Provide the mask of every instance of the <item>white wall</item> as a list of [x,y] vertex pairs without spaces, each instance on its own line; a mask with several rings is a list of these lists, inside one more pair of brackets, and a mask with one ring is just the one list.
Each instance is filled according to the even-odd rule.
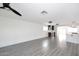
[[46,33],[43,32],[42,25],[29,22],[28,22],[21,20],[17,19],[19,20],[15,19],[12,19],[0,17],[0,47],[2,47],[15,44],[23,42],[28,41],[35,39],[46,37]]

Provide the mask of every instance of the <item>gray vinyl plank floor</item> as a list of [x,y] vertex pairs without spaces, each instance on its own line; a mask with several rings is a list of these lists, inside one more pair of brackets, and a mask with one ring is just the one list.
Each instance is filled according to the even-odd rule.
[[14,45],[9,46],[1,48],[0,49],[0,56],[79,56],[79,44],[77,44],[66,42],[65,45],[61,44],[59,44],[59,41],[55,38],[43,38],[39,39],[26,42],[21,43]]

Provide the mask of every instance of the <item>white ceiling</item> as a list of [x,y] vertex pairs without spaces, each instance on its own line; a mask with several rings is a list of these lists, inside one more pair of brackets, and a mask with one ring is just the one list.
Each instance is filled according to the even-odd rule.
[[[42,24],[51,20],[55,23],[62,24],[69,24],[73,21],[75,21],[79,22],[79,4],[77,3],[69,3],[71,4],[67,3],[59,3],[45,4],[47,3],[43,4],[38,4],[34,3],[36,4],[32,3],[12,3],[10,4],[12,8],[13,8],[22,14],[24,16],[21,17],[15,14],[11,11],[7,9],[7,10],[0,9],[0,16],[3,17],[13,18],[20,19],[25,21],[29,21],[38,23]],[[49,13],[45,15],[43,15],[41,13],[42,11],[46,11]],[[3,5],[1,4],[0,4],[1,7]]]

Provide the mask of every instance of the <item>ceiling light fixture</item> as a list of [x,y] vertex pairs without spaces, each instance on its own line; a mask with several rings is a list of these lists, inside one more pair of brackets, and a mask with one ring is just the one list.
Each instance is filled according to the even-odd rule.
[[43,11],[40,13],[44,15],[47,14],[49,13],[46,11]]

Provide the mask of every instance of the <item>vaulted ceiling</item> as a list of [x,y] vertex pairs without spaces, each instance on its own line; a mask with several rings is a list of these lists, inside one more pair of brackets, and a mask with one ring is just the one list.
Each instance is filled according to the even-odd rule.
[[[19,20],[20,19],[25,21],[29,21],[42,24],[51,20],[52,21],[55,23],[60,24],[70,24],[74,21],[77,21],[75,22],[79,23],[79,4],[77,3],[46,3],[48,4],[44,3],[46,4],[42,3],[38,4],[39,3],[12,3],[10,4],[12,8],[13,8],[22,14],[22,16],[21,17],[15,14],[11,11],[8,9],[0,9],[0,17],[14,18]],[[46,11],[48,13],[45,14],[41,14],[42,11]],[[2,6],[1,2],[0,5],[1,6]]]

